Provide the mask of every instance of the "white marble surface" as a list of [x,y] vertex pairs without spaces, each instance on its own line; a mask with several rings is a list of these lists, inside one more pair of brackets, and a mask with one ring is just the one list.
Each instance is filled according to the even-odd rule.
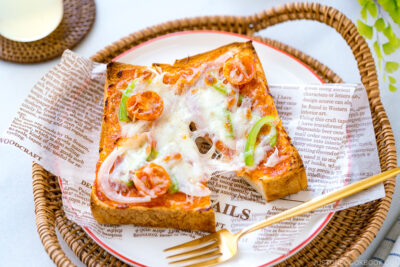
[[[103,0],[96,1],[97,8],[96,21],[89,35],[73,50],[84,56],[90,56],[100,49],[126,35],[149,26],[170,20],[180,18],[204,15],[249,15],[267,8],[292,1],[282,1],[272,0],[268,1],[256,0],[248,1],[216,0],[192,1],[182,0],[156,1],[152,0],[142,1],[120,0],[111,1]],[[1,266],[55,266],[43,248],[36,229],[31,178],[31,159],[24,154],[10,147],[0,145],[0,190],[2,197],[0,204],[0,252]],[[355,61],[349,48],[336,31],[322,24],[306,21],[297,21],[275,26],[263,31],[262,35],[284,42],[303,51],[327,65],[347,82],[359,82],[360,80]],[[0,80],[2,84],[1,88],[0,109],[1,114],[0,133],[4,132],[11,119],[24,97],[37,80],[60,60],[56,59],[44,63],[25,65],[0,61]],[[397,150],[400,151],[400,115],[398,106],[400,102],[400,91],[393,93],[382,87],[381,96],[397,141]],[[388,216],[377,237],[355,264],[359,265],[371,255],[379,242],[388,230],[390,225],[400,213],[399,190],[397,189],[394,196],[394,200]],[[338,0],[325,2],[339,9],[354,21],[359,16],[360,8],[357,1]],[[61,242],[63,248],[71,259],[78,265],[82,265],[65,244]]]

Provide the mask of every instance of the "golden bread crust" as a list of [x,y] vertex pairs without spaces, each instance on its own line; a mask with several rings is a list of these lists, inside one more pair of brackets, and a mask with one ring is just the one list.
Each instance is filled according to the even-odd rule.
[[[160,206],[152,207],[146,207],[138,205],[121,205],[122,208],[112,206],[99,199],[96,193],[96,182],[91,193],[91,208],[93,215],[100,223],[113,224],[132,224],[144,226],[161,227],[167,227],[188,230],[197,230],[211,232],[215,232],[215,226],[214,211],[211,209],[185,209],[169,208]],[[283,127],[279,125],[279,131],[282,131],[282,136],[287,137],[290,145],[289,151],[293,155],[293,159],[290,165],[290,169],[282,175],[269,176],[267,175],[257,175],[256,179],[245,173],[241,174],[268,202],[297,192],[307,187],[307,180],[305,170],[301,159],[296,149],[292,144]],[[255,60],[257,73],[257,77],[269,94],[268,87],[264,72],[262,68],[261,63],[250,41],[243,43],[233,43],[208,52],[178,60],[172,65],[154,63],[152,66],[163,71],[170,71],[190,67],[206,61],[210,61],[231,50],[251,55]],[[120,79],[119,74],[121,70],[134,69],[145,69],[146,67],[132,65],[116,62],[108,63],[107,70],[107,74],[105,86],[105,112],[102,127],[100,142],[99,146],[100,158],[99,164],[111,152],[106,143],[111,141],[107,140],[107,125],[106,121],[107,113],[107,106],[115,95],[110,95],[111,89]],[[275,106],[270,95],[267,93],[268,101],[272,102],[270,109],[271,114],[277,115]]]
[[118,208],[112,207],[99,200],[93,189],[92,188],[90,204],[92,213],[94,217],[99,223],[108,224],[132,224],[142,226],[173,228],[185,230],[196,230],[208,232],[215,232],[215,218],[213,210],[182,210],[163,207],[154,207],[150,208],[146,207],[138,206],[122,208]]

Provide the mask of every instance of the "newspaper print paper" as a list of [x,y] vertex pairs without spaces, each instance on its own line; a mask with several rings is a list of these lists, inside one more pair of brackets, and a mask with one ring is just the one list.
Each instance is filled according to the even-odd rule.
[[[297,194],[268,203],[244,181],[234,175],[216,175],[207,183],[212,191],[212,206],[216,214],[217,228],[238,231],[244,227],[299,204],[321,194],[331,191],[358,180],[380,172],[379,161],[366,93],[362,85],[350,84],[328,84],[324,85],[271,85],[270,88],[283,123],[302,157],[308,177],[308,189]],[[148,244],[161,238],[172,238],[173,243],[200,236],[205,234],[197,232],[129,226],[110,226],[98,224],[92,217],[89,204],[91,187],[95,176],[95,167],[98,157],[98,144],[100,133],[103,109],[103,90],[105,65],[92,62],[69,51],[65,51],[60,63],[47,73],[31,90],[5,134],[0,139],[0,143],[12,145],[29,155],[37,162],[58,177],[63,193],[63,206],[68,218],[83,226],[87,227],[99,237],[113,239],[134,239]],[[274,252],[287,253],[297,236],[308,224],[312,223],[313,212],[250,234],[242,239],[240,244],[241,250],[256,253]],[[383,197],[384,193],[383,185],[379,185],[334,205],[314,212],[324,214],[335,209],[341,209],[357,205]]]

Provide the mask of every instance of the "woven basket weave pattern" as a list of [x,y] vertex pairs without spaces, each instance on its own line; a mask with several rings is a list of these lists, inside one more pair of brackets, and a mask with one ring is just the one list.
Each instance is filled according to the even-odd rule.
[[[362,81],[368,94],[382,171],[396,167],[396,154],[393,134],[385,112],[380,100],[376,69],[371,53],[366,42],[358,33],[354,24],[340,12],[333,8],[315,4],[301,4],[295,3],[264,11],[254,15],[246,17],[221,16],[192,18],[173,21],[151,27],[132,34],[108,46],[92,56],[92,60],[105,63],[121,53],[134,46],[156,37],[172,32],[188,30],[218,30],[245,34],[272,45],[296,57],[312,68],[325,82],[343,82],[333,71],[309,56],[282,43],[257,36],[257,32],[269,26],[289,20],[304,19],[319,21],[333,27],[346,41],[350,47],[357,62]],[[396,180],[392,178],[385,182],[385,188],[386,196],[382,199],[337,212],[329,223],[315,239],[299,252],[279,265],[282,266],[293,265],[297,266],[316,265],[348,266],[363,252],[372,241],[383,222],[389,208]],[[112,265],[117,266],[126,265],[105,251],[86,235],[82,228],[67,219],[62,209],[61,193],[56,178],[46,171],[39,165],[33,163],[33,186],[37,227],[41,239],[52,260],[59,266],[71,266],[71,263],[60,247],[55,232],[55,226],[59,229],[60,234],[82,262],[90,266]]]

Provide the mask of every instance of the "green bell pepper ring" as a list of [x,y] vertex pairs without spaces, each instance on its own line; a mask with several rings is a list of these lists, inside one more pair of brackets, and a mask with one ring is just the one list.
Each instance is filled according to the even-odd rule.
[[150,161],[155,159],[157,157],[158,153],[152,146],[151,150],[146,159],[146,161]]
[[228,92],[225,86],[219,82],[217,82],[213,84],[212,87],[221,93],[225,95],[228,95]]
[[239,95],[238,102],[239,106],[240,106],[243,100],[244,96],[240,94]]
[[170,180],[171,180],[171,184],[168,190],[168,193],[173,194],[179,191],[179,188],[178,183],[176,179],[173,175],[171,175]]
[[[228,91],[225,85],[222,83],[218,81],[213,84],[212,83],[212,87],[218,91],[219,92],[227,96],[229,95]],[[239,106],[241,104],[244,97],[242,96],[244,95],[239,94],[238,101]]]
[[126,186],[131,187],[134,185],[132,180],[127,181],[129,182],[123,182]]
[[131,95],[138,79],[135,79],[135,80],[131,82],[123,92],[122,95],[119,109],[119,113],[118,115],[119,121],[123,121],[127,122],[131,121],[128,116],[126,104],[128,99]]
[[276,118],[272,116],[265,116],[257,121],[254,125],[250,131],[246,144],[245,148],[244,157],[245,165],[248,166],[253,166],[254,164],[254,156],[256,141],[259,133],[262,127],[267,124],[270,126],[270,130],[268,134],[265,138],[269,138],[269,146],[274,147],[277,141],[277,132],[274,121],[276,120]]

